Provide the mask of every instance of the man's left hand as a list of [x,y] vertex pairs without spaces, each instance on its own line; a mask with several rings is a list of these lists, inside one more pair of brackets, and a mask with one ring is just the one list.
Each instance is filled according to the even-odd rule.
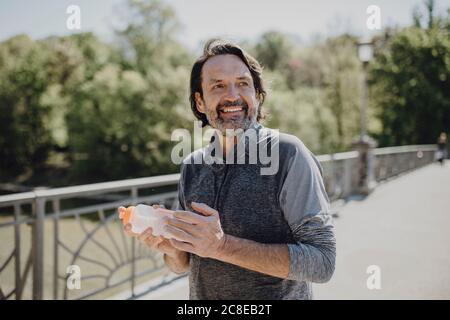
[[194,210],[202,215],[188,211],[176,211],[173,218],[167,219],[165,229],[172,236],[171,243],[177,249],[193,253],[202,257],[215,258],[223,247],[227,236],[223,232],[221,225],[218,211],[203,203],[198,203],[192,202],[191,205]]

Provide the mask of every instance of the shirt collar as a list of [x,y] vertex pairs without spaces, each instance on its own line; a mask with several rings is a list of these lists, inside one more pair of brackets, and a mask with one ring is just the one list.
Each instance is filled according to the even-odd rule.
[[[238,137],[238,142],[234,146],[234,153],[235,161],[232,163],[237,163],[237,160],[249,155],[250,145],[258,143],[261,130],[265,128],[262,124],[258,122],[254,122],[246,131],[241,133]],[[206,146],[204,150],[206,154],[212,158],[213,163],[218,164],[225,164],[225,155],[222,155],[222,147],[220,146],[219,133],[216,129],[210,140],[210,143]],[[213,150],[219,150],[219,155],[214,154]],[[248,130],[254,130],[254,133],[249,132]],[[241,152],[241,150],[245,150],[245,153]],[[243,138],[248,137],[245,139]]]

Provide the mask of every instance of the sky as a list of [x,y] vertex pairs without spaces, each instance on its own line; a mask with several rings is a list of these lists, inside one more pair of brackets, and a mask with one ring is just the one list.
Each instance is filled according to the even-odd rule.
[[[192,49],[199,49],[203,41],[210,37],[224,36],[236,40],[253,40],[267,30],[276,30],[286,32],[303,42],[308,42],[319,36],[327,36],[347,32],[362,36],[369,35],[377,31],[370,31],[365,25],[370,14],[366,13],[367,6],[374,5],[380,7],[381,26],[403,26],[411,24],[413,7],[423,5],[423,0],[345,0],[338,1],[327,0],[277,0],[273,1],[259,0],[164,0],[174,8],[182,27],[177,36],[180,41]],[[81,15],[81,28],[78,32],[92,31],[101,37],[107,40],[112,38],[114,26],[120,18],[124,0],[0,0],[0,42],[16,34],[25,33],[37,40],[52,35],[66,35],[73,32],[66,27],[66,21],[69,15],[66,11],[69,5],[79,5]],[[437,10],[443,12],[450,4],[450,0],[437,0]]]

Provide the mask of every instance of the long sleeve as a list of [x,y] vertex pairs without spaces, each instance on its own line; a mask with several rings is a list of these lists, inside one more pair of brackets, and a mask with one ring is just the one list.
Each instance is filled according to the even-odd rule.
[[178,196],[175,200],[173,205],[173,209],[176,210],[185,210],[184,191],[184,178],[185,168],[185,164],[183,163],[180,168],[180,178],[178,184],[177,193],[178,191]]
[[329,281],[334,272],[336,253],[336,244],[330,211],[329,200],[323,182],[320,163],[299,140],[295,152],[290,161],[286,177],[283,183],[279,198],[281,207],[297,244],[288,244],[290,259],[290,267],[288,279],[292,280],[322,283]]

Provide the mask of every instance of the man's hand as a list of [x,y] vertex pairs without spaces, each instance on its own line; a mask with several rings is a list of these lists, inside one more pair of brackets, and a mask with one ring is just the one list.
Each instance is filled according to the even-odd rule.
[[187,211],[176,211],[173,218],[169,218],[165,227],[167,232],[174,238],[169,241],[176,249],[187,251],[202,257],[211,258],[227,263],[258,272],[283,279],[287,278],[289,274],[290,262],[289,250],[287,244],[265,244],[224,234],[223,230],[220,223],[219,214],[216,210],[202,203],[195,203],[191,203],[193,209],[200,214]]
[[220,252],[226,240],[226,236],[223,231],[221,225],[218,211],[205,204],[192,202],[191,204],[193,209],[202,215],[188,211],[176,211],[173,218],[167,218],[166,231],[175,239],[170,239],[170,242],[174,248],[185,251],[190,252],[202,257],[215,258]]
[[[124,229],[125,233],[129,236],[137,238],[141,242],[152,249],[159,251],[173,258],[178,258],[181,252],[172,245],[169,240],[161,236],[152,236],[152,228],[149,228],[140,234],[133,233],[131,230],[131,224],[125,224]],[[118,208],[119,213],[127,209],[123,207]],[[155,209],[161,207],[158,205],[152,205]]]

